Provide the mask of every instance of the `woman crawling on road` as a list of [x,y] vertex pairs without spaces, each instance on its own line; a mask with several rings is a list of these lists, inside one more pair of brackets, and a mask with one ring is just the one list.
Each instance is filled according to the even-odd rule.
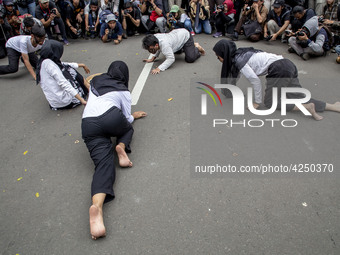
[[[89,211],[90,221],[90,229],[93,240],[106,235],[103,219],[103,204],[114,199],[114,195],[113,186],[115,179],[114,148],[118,156],[120,167],[132,167],[132,163],[126,153],[131,152],[130,145],[134,131],[131,123],[136,119],[147,116],[145,112],[139,111],[131,114],[131,95],[128,89],[129,73],[127,65],[121,61],[114,61],[110,66],[107,73],[102,74],[93,78],[91,83],[88,101],[83,113],[82,122],[82,136],[92,159],[95,165],[95,172],[93,176],[92,184],[91,188],[92,204]],[[112,144],[111,137],[117,137],[116,147]]]
[[[273,103],[273,88],[278,88],[277,99],[278,104],[276,109],[280,109],[281,105],[281,88],[285,87],[296,88],[301,88],[298,77],[298,72],[296,67],[290,60],[286,59],[279,55],[265,52],[252,48],[237,48],[234,42],[223,39],[216,43],[213,49],[216,54],[218,59],[223,63],[221,74],[222,83],[230,83],[236,86],[236,80],[241,72],[253,86],[254,90],[255,100],[252,105],[256,110],[262,102],[262,85],[259,76],[266,75],[266,86],[264,99],[264,103],[267,108],[271,108]],[[326,103],[312,98],[303,105],[316,121],[324,118],[316,112],[331,111],[340,112],[340,101],[333,104]],[[306,96],[302,93],[287,93],[287,98],[294,99],[300,99]],[[298,106],[291,104],[287,104],[286,111],[299,110]],[[222,89],[222,93],[227,97],[231,97],[231,92],[227,89]]]

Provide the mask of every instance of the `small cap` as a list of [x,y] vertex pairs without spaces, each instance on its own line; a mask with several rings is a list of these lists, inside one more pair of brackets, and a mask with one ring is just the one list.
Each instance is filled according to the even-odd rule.
[[7,0],[2,3],[6,6],[13,6],[14,4],[15,3],[11,0]]
[[285,1],[283,0],[275,0],[275,1],[272,6],[275,8],[278,8],[285,5]]
[[108,15],[107,15],[106,19],[106,23],[109,23],[111,21],[117,21],[117,19],[114,14],[110,14]]
[[39,0],[39,2],[43,4],[49,2],[49,0]]
[[171,8],[170,12],[173,13],[177,13],[179,10],[179,6],[175,5],[174,4]]

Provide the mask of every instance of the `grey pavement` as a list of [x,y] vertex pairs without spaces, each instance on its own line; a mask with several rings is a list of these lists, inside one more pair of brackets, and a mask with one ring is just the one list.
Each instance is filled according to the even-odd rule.
[[[41,90],[22,65],[18,73],[0,77],[1,127],[0,186],[0,254],[229,254],[340,254],[340,180],[336,174],[340,172],[339,139],[340,113],[323,112],[324,120],[318,122],[298,113],[288,113],[286,117],[298,120],[299,125],[294,128],[236,128],[222,127],[208,131],[202,126],[193,125],[190,110],[192,93],[201,92],[189,90],[193,81],[219,79],[221,64],[211,49],[218,40],[207,35],[198,35],[194,37],[206,50],[207,54],[192,64],[185,63],[183,55],[176,56],[176,61],[170,69],[156,76],[149,76],[137,105],[133,107],[132,111],[143,110],[149,114],[146,118],[134,121],[135,130],[130,158],[134,165],[130,170],[118,168],[114,188],[117,198],[104,206],[104,220],[107,232],[107,237],[92,241],[89,231],[88,210],[91,204],[90,187],[94,166],[81,136],[80,124],[83,107],[62,111],[51,111]],[[144,66],[143,59],[148,57],[148,52],[141,48],[142,35],[122,41],[121,45],[103,44],[99,41],[72,41],[64,50],[63,61],[86,63],[93,73],[105,72],[112,61],[123,60],[128,64],[130,71],[130,86],[131,92]],[[303,85],[316,97],[331,103],[340,100],[339,67],[335,62],[335,54],[307,61],[287,52],[287,46],[277,42],[272,43],[262,42],[252,44],[242,40],[236,43],[240,47],[251,46],[270,52],[281,54],[294,62],[298,68]],[[191,155],[200,156],[200,162],[222,162],[234,165],[327,163],[334,165],[334,174],[289,174],[278,177],[258,174],[229,175],[225,174],[213,176],[193,174],[191,170],[194,158],[190,158],[190,135],[197,130],[206,135],[199,147],[191,147]],[[231,99],[222,98],[224,106],[211,116],[231,115]],[[244,91],[249,84],[242,80],[239,87]],[[246,112],[245,118],[257,118]],[[0,64],[6,64],[8,59],[2,59]],[[276,112],[273,117],[282,117]]]

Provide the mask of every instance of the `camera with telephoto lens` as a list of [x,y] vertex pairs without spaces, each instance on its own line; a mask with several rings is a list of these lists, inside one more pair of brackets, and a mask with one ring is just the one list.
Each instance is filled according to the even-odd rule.
[[224,10],[224,5],[219,5],[215,8],[218,10]]

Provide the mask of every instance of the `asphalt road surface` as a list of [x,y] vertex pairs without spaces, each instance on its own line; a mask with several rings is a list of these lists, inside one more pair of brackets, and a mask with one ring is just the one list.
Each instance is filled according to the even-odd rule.
[[[120,45],[104,44],[97,40],[72,41],[65,49],[62,61],[86,63],[93,73],[105,72],[112,61],[123,60],[128,64],[130,72],[130,88],[132,92],[139,77],[141,94],[132,109],[146,111],[148,116],[133,123],[135,130],[130,158],[134,165],[129,169],[117,168],[115,188],[116,199],[103,207],[107,236],[95,241],[90,237],[88,211],[91,204],[90,187],[94,166],[81,136],[80,124],[83,107],[62,111],[51,111],[40,88],[22,65],[17,73],[0,77],[1,126],[0,185],[0,254],[171,254],[340,254],[340,194],[339,189],[340,113],[323,112],[324,119],[320,122],[296,112],[281,116],[278,111],[269,116],[257,116],[246,110],[244,116],[232,116],[232,100],[221,97],[224,106],[215,106],[208,95],[208,113],[206,117],[199,115],[201,93],[199,81],[213,85],[220,75],[221,65],[211,48],[218,40],[209,35],[198,35],[194,37],[206,50],[206,54],[193,64],[185,63],[183,55],[178,55],[172,67],[159,75],[140,75],[146,65],[141,61],[150,54],[142,48],[140,35],[123,41]],[[302,86],[310,91],[313,97],[332,103],[340,100],[339,67],[335,62],[335,54],[305,61],[293,54],[288,54],[286,44],[261,42],[252,44],[242,40],[236,43],[240,47],[251,46],[289,58],[298,68]],[[260,173],[223,173],[215,174],[195,172],[195,166],[212,165],[239,166],[280,165],[312,170],[301,173],[264,174]],[[250,127],[247,121],[257,119],[250,125],[256,125],[266,118],[293,119],[299,124],[295,127],[271,126],[266,122],[263,127]],[[245,95],[249,83],[242,77],[238,85]],[[228,124],[211,127],[215,118],[229,120]],[[326,171],[310,173],[318,164],[327,164]],[[245,119],[247,124],[230,126],[230,120],[241,121]],[[6,64],[8,59],[2,59],[0,64]],[[161,64],[162,58],[154,66]]]

